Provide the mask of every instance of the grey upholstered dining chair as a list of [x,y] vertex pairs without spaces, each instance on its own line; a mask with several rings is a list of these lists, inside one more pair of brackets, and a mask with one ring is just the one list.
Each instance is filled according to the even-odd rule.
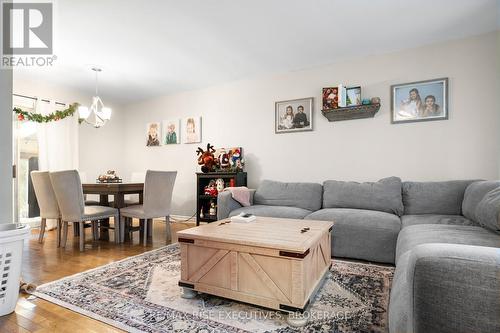
[[[133,195],[129,195],[125,196],[125,205],[127,206],[138,205],[140,204],[139,195],[137,194],[131,194]],[[130,180],[131,183],[144,183],[146,174],[143,172],[132,172],[132,174]]]
[[59,247],[61,242],[61,215],[55,194],[52,185],[48,171],[31,171],[31,177],[33,186],[40,211],[41,223],[40,228],[40,232],[38,241],[42,244],[46,227],[46,219],[53,219],[57,220],[57,247]]
[[[139,194],[129,194],[125,195],[124,200],[125,206],[129,206],[138,205],[140,204],[140,198]],[[146,174],[145,172],[133,172],[130,179],[130,183],[144,183]],[[114,207],[114,201],[112,201],[108,204],[112,207]]]
[[[86,206],[98,205],[100,204],[99,197],[98,195],[88,195],[84,194],[84,201]],[[80,181],[83,183],[87,183],[88,181],[86,172],[78,171],[80,177]]]
[[115,221],[115,242],[119,242],[119,237],[120,233],[119,226],[119,214],[118,210],[110,207],[100,206],[85,206],[82,185],[78,172],[75,170],[66,170],[68,171],[51,172],[50,177],[52,184],[62,216],[63,232],[62,241],[62,245],[66,246],[68,223],[70,222],[79,224],[80,238],[80,251],[84,251],[85,235],[84,224],[88,221],[92,222],[92,229],[93,239],[97,241],[98,221],[110,217],[114,217]]
[[[144,221],[143,228],[144,245],[147,241],[148,229],[149,224],[152,236],[152,223],[149,223],[153,218],[166,217],[166,240],[171,242],[171,234],[169,217],[171,212],[171,206],[173,189],[177,173],[176,171],[154,171],[148,170],[146,174],[144,187],[143,204],[131,206],[120,209],[121,220],[120,222],[121,240],[123,241],[125,237],[126,220],[136,218]],[[131,228],[126,231],[130,233]]]

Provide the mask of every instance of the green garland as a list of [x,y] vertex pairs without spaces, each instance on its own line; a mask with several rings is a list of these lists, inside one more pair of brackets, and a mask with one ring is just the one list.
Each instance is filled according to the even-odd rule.
[[12,111],[17,114],[18,120],[22,121],[26,120],[35,122],[40,123],[47,123],[53,121],[57,121],[65,118],[74,115],[78,108],[79,104],[77,103],[72,103],[67,109],[60,111],[59,110],[49,114],[45,115],[41,115],[41,114],[24,111],[16,106]]

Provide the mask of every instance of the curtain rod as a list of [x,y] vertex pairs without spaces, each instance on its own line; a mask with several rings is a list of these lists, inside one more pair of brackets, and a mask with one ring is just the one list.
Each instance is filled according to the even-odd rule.
[[[26,98],[34,100],[38,100],[37,99],[36,97],[29,96],[13,93],[13,96],[22,97],[22,98]],[[66,103],[58,102],[56,102],[54,103],[62,106],[66,106]],[[50,100],[45,99],[41,99],[41,101],[45,102],[50,103]]]

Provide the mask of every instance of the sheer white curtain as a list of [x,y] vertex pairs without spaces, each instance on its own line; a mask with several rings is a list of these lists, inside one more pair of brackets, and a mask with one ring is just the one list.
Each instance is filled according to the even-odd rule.
[[[39,169],[45,171],[55,171],[73,169],[78,169],[78,117],[76,115],[59,120],[46,123],[40,123],[37,128],[37,132],[39,147]],[[38,100],[36,106],[36,113],[46,115],[59,110],[67,108],[61,105],[56,105],[52,102],[48,103]]]
[[[37,124],[37,135],[39,147],[39,169],[43,171],[58,171],[78,168],[78,158],[79,154],[78,145],[78,117],[75,115],[60,120]],[[57,105],[53,102],[48,103],[37,99],[35,112],[44,115],[46,115],[56,111],[65,109],[66,107],[61,105]],[[56,227],[56,221],[47,221],[47,226],[49,230]]]

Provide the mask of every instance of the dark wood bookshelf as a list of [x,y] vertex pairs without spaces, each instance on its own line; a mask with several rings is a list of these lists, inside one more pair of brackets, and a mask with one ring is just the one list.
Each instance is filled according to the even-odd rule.
[[[202,173],[200,172],[196,173],[197,179],[197,201],[196,224],[199,225],[201,221],[209,223],[212,222],[217,221],[217,214],[213,215],[209,215],[210,205],[212,201],[217,205],[217,196],[205,195],[204,192],[205,187],[209,184],[211,180],[216,180],[220,178],[224,179],[225,187],[229,187],[232,179],[235,187],[242,186],[247,186],[247,172],[220,172]],[[200,217],[200,213],[203,208],[204,218]],[[217,206],[216,208],[216,214],[217,212]]]

